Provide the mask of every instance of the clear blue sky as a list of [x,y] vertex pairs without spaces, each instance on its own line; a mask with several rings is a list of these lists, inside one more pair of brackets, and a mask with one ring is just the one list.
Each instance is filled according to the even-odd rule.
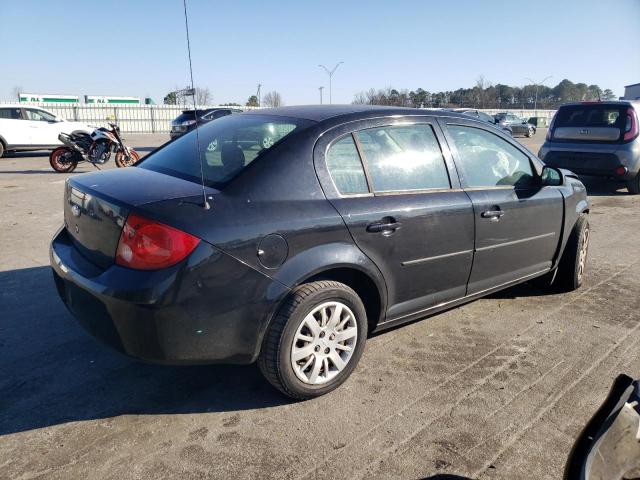
[[[553,74],[548,84],[554,85],[564,78],[612,89],[616,95],[623,95],[623,85],[640,82],[640,0],[579,0],[481,1],[461,0],[435,1],[258,1],[188,0],[194,71],[196,85],[210,88],[215,102],[245,102],[261,82],[264,91],[278,90],[287,104],[318,103],[318,85],[328,86],[327,75],[316,66],[320,63],[330,66],[344,60],[334,77],[333,103],[351,103],[354,93],[373,87],[418,88],[434,91],[472,86],[480,73],[492,82],[522,86],[527,76],[538,80]],[[31,93],[151,96],[158,104],[169,90],[189,83],[182,0],[76,1],[0,0],[0,99],[8,99],[16,85]]]

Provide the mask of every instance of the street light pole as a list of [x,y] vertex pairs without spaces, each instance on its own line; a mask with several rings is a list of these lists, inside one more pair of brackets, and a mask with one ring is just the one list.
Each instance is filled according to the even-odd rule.
[[317,89],[319,89],[320,95],[320,103],[322,106],[323,102],[323,98],[322,94],[324,87],[325,86],[321,86]]
[[537,82],[527,77],[524,79],[530,81],[536,87],[535,92],[534,106],[534,110],[537,115],[537,106],[538,90],[539,86],[543,84],[544,82],[553,77],[554,76],[548,76],[539,82]]
[[336,64],[334,68],[330,70],[326,66],[322,65],[318,65],[319,67],[324,69],[328,75],[329,77],[329,104],[332,104],[332,77],[335,72],[340,65],[344,63],[345,62],[341,61],[340,62]]

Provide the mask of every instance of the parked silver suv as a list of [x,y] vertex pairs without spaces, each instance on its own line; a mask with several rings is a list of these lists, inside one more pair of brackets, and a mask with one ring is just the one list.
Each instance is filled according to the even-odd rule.
[[613,178],[626,182],[629,193],[640,194],[640,147],[638,113],[640,102],[633,101],[607,101],[605,102],[587,102],[566,104],[561,106],[554,117],[549,128],[546,139],[537,156],[550,166],[568,169],[578,174]]

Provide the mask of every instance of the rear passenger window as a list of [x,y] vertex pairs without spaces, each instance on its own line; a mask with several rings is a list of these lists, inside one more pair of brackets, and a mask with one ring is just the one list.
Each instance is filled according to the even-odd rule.
[[0,119],[21,119],[20,109],[18,108],[0,108]]
[[465,185],[471,187],[514,186],[518,188],[528,188],[534,183],[534,176],[529,158],[522,152],[506,141],[494,134],[482,129],[456,125],[449,125],[448,130],[453,138],[458,154],[456,162],[462,171]]
[[339,192],[344,195],[349,194],[354,194],[369,193],[366,179],[360,157],[357,150],[352,135],[347,135],[331,145],[327,153],[326,160],[328,169],[335,184]]
[[372,189],[376,192],[385,192],[439,189],[450,189],[450,183],[448,174],[440,147],[432,127],[428,125],[408,125],[404,126],[388,126],[364,130],[357,133],[360,142],[372,185]]

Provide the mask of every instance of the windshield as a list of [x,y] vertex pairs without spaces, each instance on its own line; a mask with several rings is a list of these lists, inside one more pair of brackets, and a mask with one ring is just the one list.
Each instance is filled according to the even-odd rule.
[[[220,188],[265,152],[294,131],[305,128],[314,123],[308,120],[276,116],[239,114],[226,116],[198,127],[197,133],[200,141],[200,148],[205,183],[216,188]],[[144,158],[139,167],[156,171],[200,183],[200,165],[198,158],[196,143],[196,131],[194,130]]]

